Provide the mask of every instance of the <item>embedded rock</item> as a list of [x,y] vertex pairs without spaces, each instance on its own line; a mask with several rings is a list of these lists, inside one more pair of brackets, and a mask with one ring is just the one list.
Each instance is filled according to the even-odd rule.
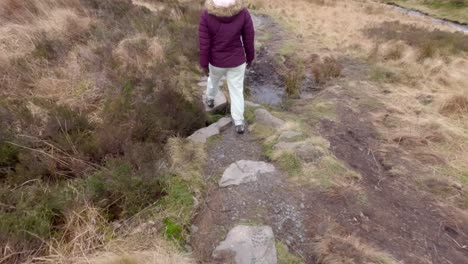
[[233,185],[239,185],[245,183],[252,182],[256,181],[258,176],[264,174],[271,173],[275,172],[275,168],[272,164],[256,161],[252,161],[242,160],[234,163],[229,166],[225,171],[219,183],[219,187],[225,187]]
[[243,264],[277,264],[277,254],[275,244],[275,240],[272,228],[268,226],[244,226],[240,225],[235,227],[231,230],[229,232],[226,239],[220,243],[213,253],[213,258],[222,260],[225,263],[230,260],[223,259],[227,256],[231,256],[233,258],[233,262],[228,263]]
[[266,110],[264,109],[257,109],[256,111],[255,109],[255,114],[256,122],[263,125],[272,127],[278,129],[282,127],[285,123],[284,121],[276,117],[275,117]]

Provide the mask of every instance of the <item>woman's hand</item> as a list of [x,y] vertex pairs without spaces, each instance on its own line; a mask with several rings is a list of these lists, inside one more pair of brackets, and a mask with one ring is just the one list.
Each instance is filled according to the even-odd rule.
[[203,68],[203,71],[206,77],[207,76],[208,78],[209,74],[209,68]]

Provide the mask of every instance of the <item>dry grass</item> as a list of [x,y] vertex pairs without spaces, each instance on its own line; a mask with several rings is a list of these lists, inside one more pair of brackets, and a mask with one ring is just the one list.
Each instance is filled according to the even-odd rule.
[[184,179],[188,181],[192,180],[195,178],[202,178],[201,172],[206,160],[207,156],[206,152],[203,145],[198,144],[186,139],[180,138],[171,138],[167,144],[168,152],[171,162],[172,169],[176,174],[180,176]]
[[97,250],[87,251],[86,250],[78,251],[74,255],[66,254],[60,254],[43,257],[25,263],[40,263],[44,264],[49,263],[66,264],[70,263],[75,264],[149,264],[157,263],[164,264],[188,264],[195,263],[194,259],[188,253],[182,253],[173,245],[158,235],[141,233],[130,234],[132,230],[127,230],[127,234],[108,242]]
[[445,115],[458,115],[463,116],[468,114],[468,97],[464,95],[454,95],[444,103],[440,110],[441,113]]
[[314,78],[315,83],[319,85],[323,85],[324,84],[328,81],[332,80],[332,79],[340,77],[342,73],[343,67],[335,58],[327,56],[328,57],[323,58],[323,60],[315,61],[312,66],[312,71]]
[[389,255],[363,243],[358,239],[352,236],[326,235],[328,236],[321,237],[315,245],[314,253],[317,257],[318,263],[323,264],[342,264],[361,263],[384,264],[395,264],[399,263]]
[[204,125],[204,114],[191,86],[197,74],[195,34],[187,34],[196,28],[194,21],[199,19],[199,2],[140,1],[134,6],[130,0],[0,0],[0,128],[0,175],[2,182],[0,189],[0,223],[2,250],[0,254],[1,262],[13,263],[35,258],[39,261],[53,263],[71,263],[67,260],[89,255],[97,249],[102,249],[114,235],[110,222],[126,219],[159,202],[161,207],[184,204],[184,221],[191,216],[194,189],[200,190],[201,182],[190,186],[179,178],[190,178],[190,172],[200,180],[199,164],[190,163],[190,171],[179,170],[180,176],[167,179],[171,171],[163,166],[167,153],[163,146],[170,137],[189,134],[200,125]]

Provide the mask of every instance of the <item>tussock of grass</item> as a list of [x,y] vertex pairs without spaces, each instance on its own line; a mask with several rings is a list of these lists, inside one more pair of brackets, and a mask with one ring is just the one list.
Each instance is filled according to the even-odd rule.
[[440,110],[440,114],[441,113],[445,115],[457,115],[461,116],[468,115],[468,97],[464,95],[455,95],[448,99],[443,105]]
[[182,178],[187,181],[198,181],[202,179],[202,175],[201,174],[203,165],[205,164],[206,158],[206,154],[205,150],[203,146],[186,139],[180,138],[170,138],[168,142],[167,147],[171,163],[171,167],[174,173]]
[[334,157],[330,155],[322,157],[318,163],[314,164],[305,164],[303,172],[297,180],[314,184],[325,188],[329,188],[335,186],[348,186],[361,179],[361,175],[354,171],[350,169],[340,161]]
[[299,157],[293,153],[289,152],[283,152],[276,160],[277,162],[281,168],[282,169],[287,172],[290,176],[294,176],[299,175],[302,171],[302,162]]
[[331,80],[340,77],[342,73],[343,67],[335,58],[331,57],[326,57],[322,59],[324,60],[319,60],[313,63],[312,68],[312,72],[314,76],[314,80],[316,84],[321,85],[322,85]]

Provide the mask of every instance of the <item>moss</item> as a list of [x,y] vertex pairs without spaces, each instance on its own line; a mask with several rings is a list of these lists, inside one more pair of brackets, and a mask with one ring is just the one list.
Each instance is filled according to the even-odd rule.
[[285,246],[282,242],[278,241],[277,243],[276,241],[276,247],[278,262],[278,264],[301,264],[305,263],[301,260],[301,258],[291,253],[286,245]]

